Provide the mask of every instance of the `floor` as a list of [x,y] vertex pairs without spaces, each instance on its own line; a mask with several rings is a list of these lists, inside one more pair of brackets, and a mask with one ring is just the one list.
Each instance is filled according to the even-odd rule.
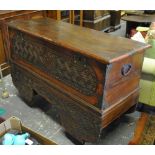
[[[60,120],[56,108],[52,105],[46,102],[44,99],[40,98],[36,99],[37,106],[36,104],[36,106],[32,108],[22,101],[23,100],[19,97],[17,89],[14,86],[10,75],[8,75],[8,76],[4,78],[7,90],[8,90],[10,95],[9,98],[5,99],[1,99],[1,96],[0,99],[0,108],[2,108],[6,109],[6,113],[3,117],[7,119],[8,118],[12,116],[15,116],[21,119],[24,125],[30,128],[54,141],[58,144],[65,145],[69,145],[80,144],[74,139],[66,134],[63,128],[60,124]],[[104,129],[101,135],[101,137],[99,141],[93,144],[97,144],[102,145],[102,144],[107,145],[111,144],[112,145],[123,145],[128,144],[129,141],[133,135],[134,130],[135,126],[135,123],[139,116],[139,112],[135,112],[133,113],[128,115],[124,115],[120,118],[112,123],[108,128]],[[125,23],[121,21],[121,29],[111,33],[112,35],[123,36],[125,35]],[[0,88],[0,95],[2,91],[1,85]],[[87,143],[87,145],[91,145],[92,143]]]

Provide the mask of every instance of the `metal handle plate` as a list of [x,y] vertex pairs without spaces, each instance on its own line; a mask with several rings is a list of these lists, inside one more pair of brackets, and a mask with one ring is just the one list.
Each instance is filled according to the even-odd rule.
[[123,66],[121,70],[121,74],[124,76],[127,76],[130,72],[132,68],[132,65],[130,64],[127,64],[123,65]]

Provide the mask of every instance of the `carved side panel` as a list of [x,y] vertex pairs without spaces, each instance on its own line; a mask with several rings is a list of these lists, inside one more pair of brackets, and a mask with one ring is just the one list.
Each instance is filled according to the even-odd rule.
[[95,96],[97,95],[96,91],[98,83],[98,82],[95,71],[94,70],[91,66],[89,60],[85,57],[81,55],[76,54],[72,54],[59,47],[57,47],[54,45],[48,46],[43,42],[39,43],[39,41],[34,39],[31,37],[23,33],[19,32],[18,32],[13,36],[12,41],[12,47],[13,45],[12,53],[12,57],[14,60],[18,59],[22,59],[50,75],[51,76],[63,83],[75,89],[81,93],[88,96]]
[[[12,64],[12,68],[11,73],[13,80],[14,83],[18,90],[21,86],[27,88],[27,86],[30,90],[35,90],[38,94],[49,100],[50,102],[55,104],[57,106],[61,120],[61,122],[66,131],[77,139],[81,141],[94,142],[98,139],[100,135],[101,125],[101,120],[100,116],[97,115],[90,111],[79,103],[73,99],[67,96],[61,92],[54,88],[48,83],[47,83],[30,73],[16,65]],[[19,93],[23,93],[22,92],[19,92]],[[26,93],[27,92],[23,92],[24,93]]]

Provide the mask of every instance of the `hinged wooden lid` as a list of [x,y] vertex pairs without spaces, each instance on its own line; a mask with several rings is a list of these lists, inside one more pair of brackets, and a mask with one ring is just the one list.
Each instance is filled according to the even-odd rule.
[[84,55],[97,60],[103,63],[111,63],[118,60],[133,54],[138,51],[142,51],[142,50],[150,47],[150,45],[134,41],[126,38],[113,36],[109,34],[99,31],[74,25],[60,21],[57,21],[53,19],[45,18],[40,19],[24,20],[19,20],[13,21],[9,23],[9,27],[17,29],[24,32],[43,39],[49,42],[51,42],[59,46],[61,46],[69,49],[74,52],[80,53]]

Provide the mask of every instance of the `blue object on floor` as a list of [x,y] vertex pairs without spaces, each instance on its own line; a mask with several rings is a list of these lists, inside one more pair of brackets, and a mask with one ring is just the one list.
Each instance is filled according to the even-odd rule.
[[16,135],[8,133],[7,132],[4,136],[4,139],[2,143],[4,145],[25,145],[25,140],[30,136],[29,133],[27,133],[20,135]]
[[0,108],[0,116],[4,115],[6,112],[6,110],[2,108]]
[[14,134],[6,133],[4,136],[4,140],[2,142],[3,145],[13,145],[15,136]]

